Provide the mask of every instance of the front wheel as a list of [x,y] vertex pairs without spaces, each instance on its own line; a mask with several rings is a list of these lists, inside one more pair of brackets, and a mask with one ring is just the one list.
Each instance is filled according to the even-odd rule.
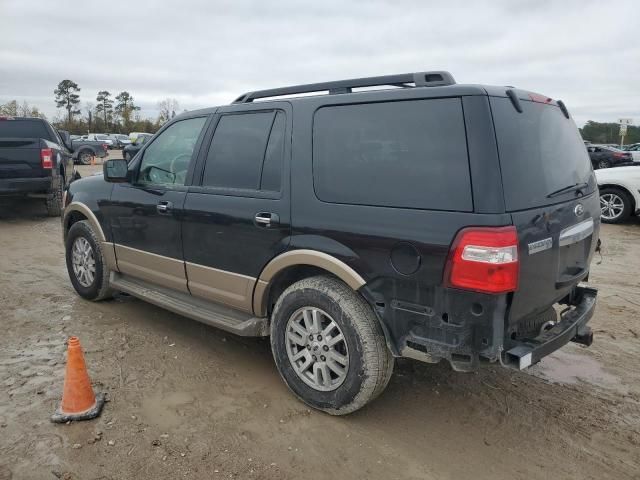
[[109,287],[109,270],[106,264],[101,245],[89,222],[85,220],[74,223],[67,234],[66,245],[66,263],[69,276],[73,286],[78,294],[85,299],[96,301],[110,297],[113,293]]
[[632,202],[627,193],[615,188],[604,188],[600,190],[600,196],[601,218],[604,223],[621,223],[628,219],[631,213],[632,207]]
[[339,280],[326,276],[318,276],[301,280],[287,288],[277,301],[272,315],[271,330],[271,344],[275,362],[281,376],[295,395],[310,406],[333,415],[344,415],[359,409],[375,398],[385,389],[392,375],[394,360],[386,345],[384,335],[375,314],[363,298]]

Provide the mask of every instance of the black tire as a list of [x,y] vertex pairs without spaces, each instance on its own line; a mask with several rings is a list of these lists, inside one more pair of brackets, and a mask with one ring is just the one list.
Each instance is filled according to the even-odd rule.
[[[621,189],[610,187],[605,187],[600,190],[601,219],[603,223],[617,224],[627,221],[631,215],[633,208],[633,201],[627,192]],[[614,201],[614,199],[619,199],[622,203],[622,208],[619,214],[615,215],[611,215],[606,212],[604,202]]]
[[91,164],[91,160],[93,156],[93,152],[92,152],[88,150],[84,150],[80,152],[79,151],[78,160],[79,162],[84,165],[89,165]]
[[604,169],[612,167],[610,161],[606,160],[600,160],[597,165],[597,169]]
[[[109,286],[109,271],[105,264],[104,256],[102,251],[101,244],[87,219],[73,224],[68,233],[65,244],[65,252],[67,269],[72,284],[77,293],[83,298],[94,301],[102,300],[112,296],[113,292]],[[88,242],[92,249],[95,262],[95,273],[93,281],[89,286],[82,286],[74,271],[72,263],[72,249],[75,242],[80,236]]]
[[[294,394],[307,405],[333,415],[344,415],[356,411],[374,399],[386,388],[393,371],[394,359],[386,344],[383,332],[375,314],[365,300],[345,284],[335,278],[327,276],[317,276],[298,281],[285,290],[277,301],[271,319],[271,346],[276,365],[282,378]],[[349,364],[344,379],[341,384],[331,391],[321,391],[305,383],[294,369],[287,353],[287,326],[289,319],[304,307],[319,309],[327,313],[338,326],[344,337],[348,351]]]
[[60,217],[62,210],[63,186],[63,180],[64,179],[60,178],[56,187],[55,185],[49,193],[48,191],[45,201],[48,216],[53,217]]

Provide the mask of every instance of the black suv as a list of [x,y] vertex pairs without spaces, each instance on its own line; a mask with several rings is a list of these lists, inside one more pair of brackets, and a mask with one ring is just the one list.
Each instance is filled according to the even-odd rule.
[[69,188],[63,222],[68,271],[75,289],[84,299],[104,300],[116,289],[186,316],[240,335],[269,336],[278,371],[292,391],[310,406],[334,414],[346,414],[361,407],[381,393],[391,377],[395,357],[409,357],[431,363],[447,360],[456,371],[470,371],[487,361],[523,369],[570,341],[590,345],[593,336],[587,324],[595,310],[596,290],[579,285],[588,275],[600,228],[599,195],[589,158],[577,129],[562,101],[509,87],[457,85],[448,72],[425,72],[306,85],[247,93],[230,105],[185,113],[166,124],[131,162],[108,160],[103,175],[75,181]]

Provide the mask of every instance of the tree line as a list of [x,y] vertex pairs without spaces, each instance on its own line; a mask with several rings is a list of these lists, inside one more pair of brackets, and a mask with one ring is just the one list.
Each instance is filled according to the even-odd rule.
[[[141,117],[139,113],[140,107],[135,104],[133,96],[127,91],[123,91],[114,96],[107,90],[97,91],[96,102],[85,102],[83,115],[80,105],[80,93],[81,89],[77,83],[66,78],[60,82],[54,91],[56,107],[66,112],[64,118],[56,118],[53,123],[76,134],[83,134],[89,132],[128,133],[132,131],[138,131],[154,133],[168,120],[174,116],[178,107],[177,101],[169,99],[159,103],[160,115],[156,120]],[[167,114],[163,106],[170,103],[175,106],[175,110]]]
[[[54,99],[56,107],[62,110],[65,114],[56,116],[51,122],[55,127],[67,130],[73,134],[100,133],[123,133],[127,134],[133,131],[154,133],[166,122],[180,113],[178,102],[174,99],[169,98],[157,103],[159,114],[157,119],[142,118],[140,114],[140,107],[135,104],[133,96],[127,91],[123,91],[114,96],[107,90],[98,91],[94,102],[85,102],[81,104],[80,93],[81,89],[77,83],[71,80],[65,79],[58,84],[54,91]],[[0,115],[47,118],[36,106],[29,105],[25,100],[20,104],[15,99],[5,104],[0,104]]]
[[[620,144],[620,138],[619,134],[620,126],[618,123],[602,123],[589,120],[580,131],[580,132],[584,140],[587,140],[593,143],[614,144]],[[640,143],[640,126],[633,126],[629,125],[623,142],[626,144]]]

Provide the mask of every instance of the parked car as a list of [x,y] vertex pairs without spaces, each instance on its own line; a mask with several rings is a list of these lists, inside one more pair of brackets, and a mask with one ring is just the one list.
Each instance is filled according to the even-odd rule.
[[598,169],[609,168],[615,166],[619,166],[633,161],[632,155],[629,153],[610,146],[604,145],[591,144],[586,147],[594,169]]
[[127,135],[123,134],[111,134],[110,136],[114,142],[116,148],[123,148],[126,146],[131,144],[131,141]]
[[73,176],[72,146],[68,132],[58,131],[45,120],[38,118],[0,116],[0,196],[5,197],[27,196],[44,199],[49,216],[59,216],[62,210],[62,198],[64,189],[71,183]]
[[635,143],[637,144],[633,144],[625,146],[624,151],[631,153],[634,162],[640,162],[640,143]]
[[129,134],[129,138],[132,143],[135,143],[136,140],[139,135],[152,135],[145,132],[132,132]]
[[563,102],[511,87],[457,85],[448,72],[423,72],[297,86],[246,93],[230,105],[184,113],[164,125],[130,162],[113,158],[104,163],[104,174],[75,181],[68,190],[63,227],[68,273],[76,292],[85,299],[101,300],[118,290],[238,335],[269,336],[276,366],[291,391],[311,407],[339,415],[355,411],[384,391],[398,356],[433,363],[447,360],[456,371],[471,371],[488,362],[523,369],[571,341],[589,346],[593,338],[588,323],[594,311],[597,291],[579,284],[587,279],[600,229],[600,204],[595,177],[581,137]]
[[636,216],[640,215],[640,166],[627,166],[596,171],[596,178],[598,183],[600,194],[601,218],[604,223],[621,223],[628,220],[632,216]]
[[114,148],[114,141],[106,134],[96,134],[91,133],[81,137],[85,140],[93,141],[97,141],[107,145],[108,149],[110,149]]
[[91,164],[92,159],[96,157],[103,158],[107,156],[108,152],[108,145],[102,141],[94,140],[87,140],[82,137],[79,140],[71,140],[73,151],[73,158],[75,163],[80,163],[86,165]]
[[124,147],[122,151],[122,155],[125,160],[130,161],[153,135],[144,133],[140,133],[136,136],[136,140],[129,144]]

